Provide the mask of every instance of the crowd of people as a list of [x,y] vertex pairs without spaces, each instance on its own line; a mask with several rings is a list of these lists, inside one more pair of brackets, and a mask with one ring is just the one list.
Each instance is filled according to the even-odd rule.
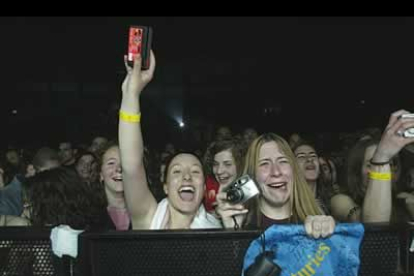
[[[414,138],[405,136],[406,129],[414,128],[414,119],[401,116],[411,111],[399,110],[391,114],[386,129],[355,133],[351,144],[344,145],[340,155],[327,151],[316,141],[311,141],[296,133],[284,138],[277,134],[278,128],[274,127],[274,133],[259,133],[249,125],[241,134],[233,134],[228,126],[218,127],[214,141],[194,152],[183,151],[170,142],[160,151],[147,148],[142,133],[156,130],[142,129],[141,120],[141,105],[145,105],[141,95],[152,80],[156,66],[155,55],[151,53],[149,70],[141,70],[141,60],[138,55],[132,67],[125,62],[126,74],[122,87],[122,100],[119,113],[118,141],[110,141],[104,136],[96,136],[89,146],[78,147],[71,141],[62,141],[57,147],[41,147],[29,159],[24,149],[8,148],[3,152],[0,167],[0,226],[53,226],[65,224],[77,229],[92,229],[124,231],[131,229],[187,229],[210,228],[237,229],[259,228],[264,229],[275,224],[303,224],[309,236],[316,238],[328,236],[333,233],[336,223],[345,222],[408,222],[414,219]],[[239,177],[247,175],[253,180],[259,191],[257,196],[242,202],[229,201],[227,190]]]

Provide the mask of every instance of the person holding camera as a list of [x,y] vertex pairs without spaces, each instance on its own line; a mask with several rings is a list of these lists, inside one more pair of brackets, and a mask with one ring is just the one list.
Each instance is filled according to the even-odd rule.
[[[253,141],[248,150],[243,173],[251,177],[256,183],[261,193],[254,199],[234,197],[234,191],[228,194],[229,188],[222,189],[217,197],[218,205],[216,210],[225,228],[252,227],[266,228],[274,224],[287,223],[304,223],[307,234],[315,238],[326,237],[334,232],[335,222],[332,217],[323,215],[308,185],[289,145],[283,138],[273,133],[268,133],[260,136]],[[252,181],[241,181],[246,184],[241,186],[241,190],[245,186],[252,188]],[[256,194],[248,192],[244,194],[252,195]]]
[[243,163],[246,150],[245,145],[242,140],[235,137],[231,138],[232,139],[221,140],[213,142],[206,152],[204,158],[204,162],[207,168],[206,168],[209,173],[214,175],[213,181],[206,181],[206,193],[204,203],[208,212],[213,212],[217,204],[216,201],[216,196],[220,186],[227,186],[235,181],[235,179],[240,176],[243,169]]
[[123,183],[125,196],[132,223],[133,229],[169,229],[222,228],[220,222],[212,215],[206,212],[202,203],[205,187],[205,177],[202,163],[196,155],[188,153],[179,153],[172,156],[166,167],[166,174],[164,188],[167,197],[158,203],[149,189],[144,164],[144,147],[140,122],[141,115],[140,110],[140,100],[141,92],[153,77],[155,66],[155,57],[151,51],[150,64],[149,70],[141,70],[141,56],[136,56],[133,68],[128,65],[125,58],[125,63],[127,74],[122,85],[122,99],[119,124],[119,141]]
[[331,207],[332,213],[336,219],[346,222],[360,221],[365,223],[370,222],[383,222],[396,221],[400,219],[401,211],[396,209],[397,205],[392,205],[392,198],[393,184],[395,184],[398,177],[398,167],[393,166],[399,152],[407,145],[414,142],[414,134],[410,135],[410,131],[414,130],[414,116],[405,110],[400,110],[391,114],[388,124],[380,140],[369,138],[361,140],[351,149],[348,156],[346,176],[346,182],[347,188],[345,192],[333,196],[331,200]]

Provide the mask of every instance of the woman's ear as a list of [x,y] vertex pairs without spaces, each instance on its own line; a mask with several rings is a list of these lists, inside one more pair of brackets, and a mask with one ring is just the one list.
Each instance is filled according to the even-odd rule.
[[166,183],[163,184],[163,189],[165,194],[168,195],[168,187]]

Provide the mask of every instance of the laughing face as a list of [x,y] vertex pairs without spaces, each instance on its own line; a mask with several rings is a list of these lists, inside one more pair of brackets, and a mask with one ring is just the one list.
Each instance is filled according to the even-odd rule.
[[280,151],[278,144],[274,140],[263,144],[260,148],[256,170],[256,180],[262,191],[262,196],[266,203],[274,207],[279,207],[283,206],[289,202],[293,187],[293,180],[292,167],[286,155]]
[[77,172],[82,179],[83,181],[88,182],[86,183],[92,182],[97,180],[97,175],[96,170],[97,166],[96,161],[94,156],[90,154],[85,154],[81,157],[80,157],[76,164],[75,168]]
[[124,192],[123,184],[122,179],[122,173],[120,160],[119,149],[117,146],[115,146],[108,149],[103,156],[100,176],[100,180],[104,182],[106,192],[109,193],[116,198],[123,198]]
[[197,212],[202,201],[205,188],[205,180],[202,165],[197,157],[191,154],[179,154],[173,158],[168,168],[166,183],[164,186],[164,190],[168,197],[169,202],[174,209],[183,214],[193,214]]
[[320,171],[320,167],[318,157],[315,150],[311,146],[307,145],[302,145],[297,148],[296,149],[294,153],[298,162],[300,168],[303,172],[305,176],[305,178],[308,182],[312,182],[316,181],[319,175]]
[[231,152],[231,150],[224,150],[214,155],[213,170],[214,175],[216,179],[219,183],[221,185],[227,185],[233,182],[236,178],[237,174],[237,170],[235,161],[233,156]]

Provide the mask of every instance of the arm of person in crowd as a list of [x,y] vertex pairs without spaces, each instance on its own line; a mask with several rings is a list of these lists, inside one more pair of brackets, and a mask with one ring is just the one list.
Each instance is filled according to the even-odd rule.
[[0,225],[0,227],[7,226],[30,226],[30,223],[28,219],[21,217],[17,216],[5,215],[4,217],[5,223],[4,221],[4,225]]
[[331,204],[331,213],[334,218],[341,222],[356,222],[361,221],[361,209],[359,205],[354,202],[352,198],[347,195],[343,194],[337,194],[332,197],[330,202]]
[[370,165],[370,175],[368,179],[368,185],[364,200],[362,216],[364,223],[379,222],[390,222],[392,207],[392,182],[390,162],[393,157],[406,145],[414,142],[414,138],[403,137],[402,133],[407,129],[414,126],[414,118],[406,118],[402,119],[399,117],[403,114],[407,114],[410,113],[404,110],[399,110],[391,115],[387,126],[381,138],[381,140],[375,152]]
[[22,195],[22,184],[19,178],[16,175],[9,184],[0,190],[0,214],[12,215],[16,216],[20,216],[23,210]]
[[153,215],[157,207],[157,203],[148,186],[146,174],[144,166],[144,147],[140,122],[140,106],[139,102],[141,93],[144,88],[151,80],[153,76],[155,68],[155,57],[151,50],[150,69],[141,72],[141,58],[139,55],[134,61],[134,67],[132,68],[128,65],[125,58],[125,63],[127,74],[122,85],[122,99],[120,112],[119,129],[119,141],[124,191],[128,210],[131,216],[133,229],[149,229]]

